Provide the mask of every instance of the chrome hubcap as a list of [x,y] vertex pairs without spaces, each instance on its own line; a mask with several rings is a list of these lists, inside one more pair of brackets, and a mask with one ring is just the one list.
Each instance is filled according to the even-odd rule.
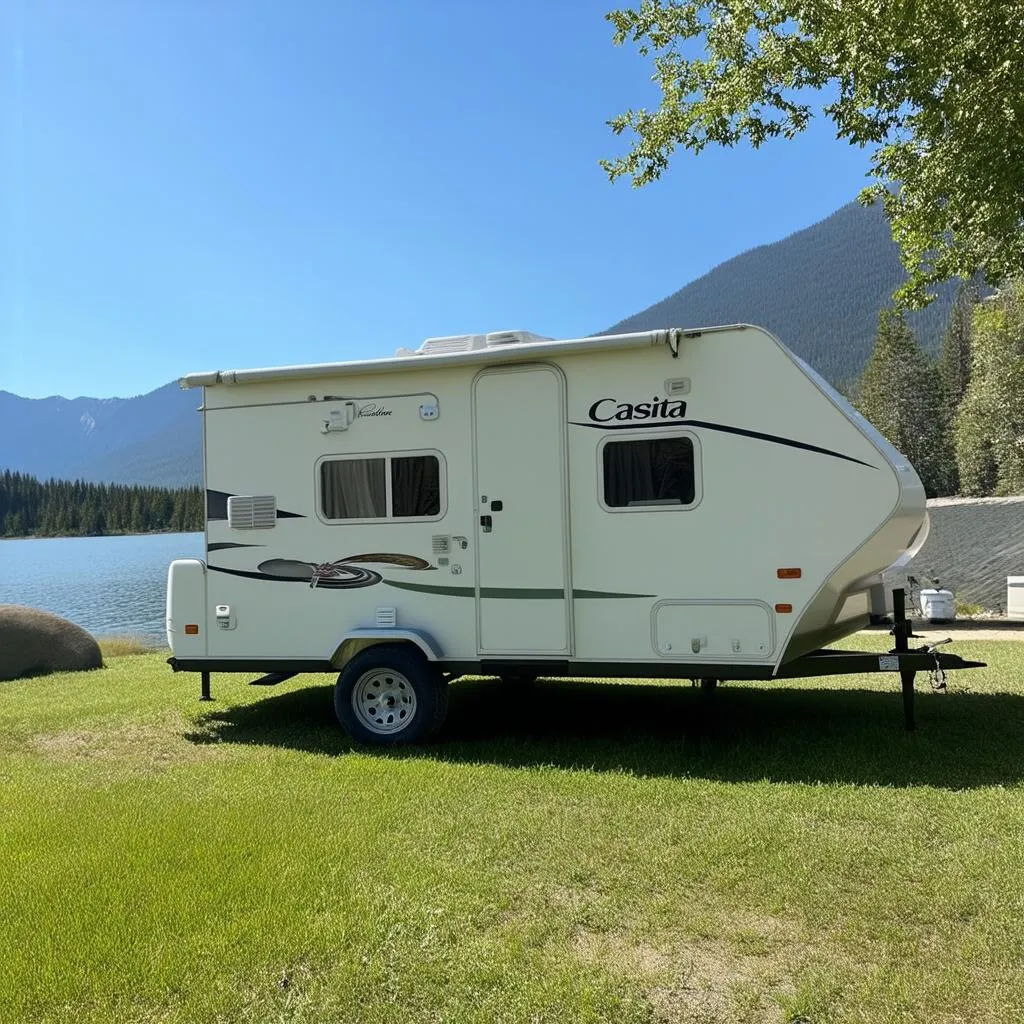
[[417,702],[414,690],[408,679],[402,673],[389,669],[373,669],[360,677],[353,688],[351,701],[353,710],[360,723],[375,734],[390,734],[405,728],[415,715]]

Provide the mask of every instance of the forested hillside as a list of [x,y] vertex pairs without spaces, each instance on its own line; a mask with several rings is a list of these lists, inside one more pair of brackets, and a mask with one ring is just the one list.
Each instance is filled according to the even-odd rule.
[[[862,373],[871,351],[879,313],[890,304],[892,292],[906,278],[880,206],[867,208],[852,202],[819,223],[775,243],[752,249],[722,264],[665,299],[611,327],[603,334],[668,327],[695,327],[741,322],[754,323],[768,329],[833,383],[846,388]],[[958,283],[950,282],[939,289],[937,300],[924,310],[907,318],[927,354],[938,353]]]
[[199,487],[172,489],[52,480],[43,482],[31,476],[7,470],[0,474],[0,534],[6,537],[37,536],[87,536],[168,531],[173,532],[197,531],[203,529],[204,511],[202,492]]

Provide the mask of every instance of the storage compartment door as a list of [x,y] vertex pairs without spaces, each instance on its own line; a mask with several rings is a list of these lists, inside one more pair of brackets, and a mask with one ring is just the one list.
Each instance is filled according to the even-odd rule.
[[653,609],[653,641],[657,653],[663,657],[723,664],[738,662],[769,660],[775,648],[774,614],[765,603],[758,601],[707,601],[671,600],[659,602]]

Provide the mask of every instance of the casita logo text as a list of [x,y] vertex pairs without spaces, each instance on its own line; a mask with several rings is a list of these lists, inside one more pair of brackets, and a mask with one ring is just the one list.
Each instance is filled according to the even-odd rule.
[[672,421],[685,419],[687,406],[685,401],[654,396],[651,400],[637,403],[620,402],[613,398],[603,398],[593,403],[589,410],[589,417],[592,421],[603,423],[645,420],[657,420]]

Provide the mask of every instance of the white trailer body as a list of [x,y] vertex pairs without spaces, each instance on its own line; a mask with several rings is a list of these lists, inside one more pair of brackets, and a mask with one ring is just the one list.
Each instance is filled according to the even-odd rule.
[[175,668],[205,671],[342,671],[354,656],[377,644],[400,645],[445,673],[648,675],[708,678],[771,678],[799,658],[863,627],[881,601],[881,572],[922,545],[928,530],[924,488],[910,464],[828,384],[761,327],[738,326],[553,341],[518,332],[431,340],[392,359],[190,375],[182,385],[203,388],[204,466],[207,507],[205,559],[175,561],[168,576],[167,631]]

